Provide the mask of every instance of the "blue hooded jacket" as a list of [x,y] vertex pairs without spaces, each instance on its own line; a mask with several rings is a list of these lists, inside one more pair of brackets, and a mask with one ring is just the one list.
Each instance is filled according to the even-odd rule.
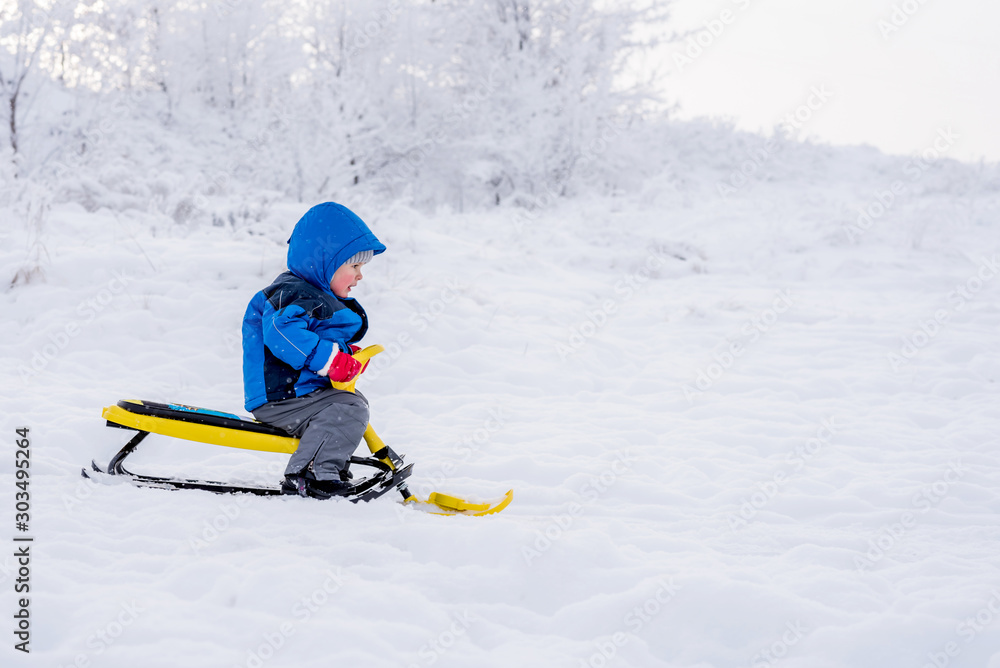
[[336,270],[357,253],[370,250],[377,255],[387,250],[358,216],[342,205],[329,202],[312,207],[297,223],[288,242],[287,271],[278,276],[273,283],[252,298],[245,313],[242,326],[245,409],[251,411],[266,403],[301,396],[330,385],[329,379],[316,373],[323,368],[335,349],[349,354],[349,344],[360,340],[368,329],[367,317],[361,305],[353,298],[338,298],[330,289],[330,282]]

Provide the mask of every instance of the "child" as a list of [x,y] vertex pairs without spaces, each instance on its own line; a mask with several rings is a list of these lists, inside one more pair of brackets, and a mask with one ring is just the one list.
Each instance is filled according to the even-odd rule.
[[251,299],[242,324],[245,406],[257,420],[280,428],[301,440],[285,471],[282,493],[327,498],[344,495],[349,488],[348,460],[361,440],[369,419],[368,403],[362,394],[334,389],[330,381],[348,381],[364,369],[351,355],[368,328],[367,315],[359,303],[348,295],[362,278],[361,266],[386,249],[358,216],[342,205],[330,202],[312,207],[296,225],[288,242],[287,271]]

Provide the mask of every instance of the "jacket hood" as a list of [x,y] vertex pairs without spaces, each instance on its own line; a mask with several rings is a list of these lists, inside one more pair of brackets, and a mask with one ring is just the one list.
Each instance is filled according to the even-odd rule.
[[330,282],[334,273],[344,262],[360,251],[371,250],[375,256],[387,250],[361,219],[349,209],[337,203],[327,202],[313,207],[298,221],[288,241],[289,246],[287,260],[288,269],[294,274],[331,295]]

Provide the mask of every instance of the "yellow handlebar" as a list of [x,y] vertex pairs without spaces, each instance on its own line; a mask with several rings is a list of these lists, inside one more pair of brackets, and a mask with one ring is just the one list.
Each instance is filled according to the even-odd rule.
[[[366,347],[351,356],[363,366],[375,355],[384,351],[384,346],[377,344]],[[360,373],[349,381],[341,382],[331,381],[331,385],[337,389],[351,392],[355,392],[355,385]]]

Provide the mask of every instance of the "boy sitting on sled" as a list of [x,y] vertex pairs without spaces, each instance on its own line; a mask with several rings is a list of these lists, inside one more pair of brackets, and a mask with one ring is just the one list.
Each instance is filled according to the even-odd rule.
[[364,369],[351,355],[368,328],[366,312],[348,293],[362,279],[361,266],[386,249],[358,216],[342,205],[330,202],[314,206],[297,223],[288,242],[287,271],[278,276],[271,285],[254,295],[246,311],[242,325],[245,407],[258,421],[279,427],[300,440],[285,470],[282,493],[325,498],[343,495],[349,488],[348,460],[361,440],[369,419],[369,405],[362,394],[332,388],[331,381],[348,382]]

